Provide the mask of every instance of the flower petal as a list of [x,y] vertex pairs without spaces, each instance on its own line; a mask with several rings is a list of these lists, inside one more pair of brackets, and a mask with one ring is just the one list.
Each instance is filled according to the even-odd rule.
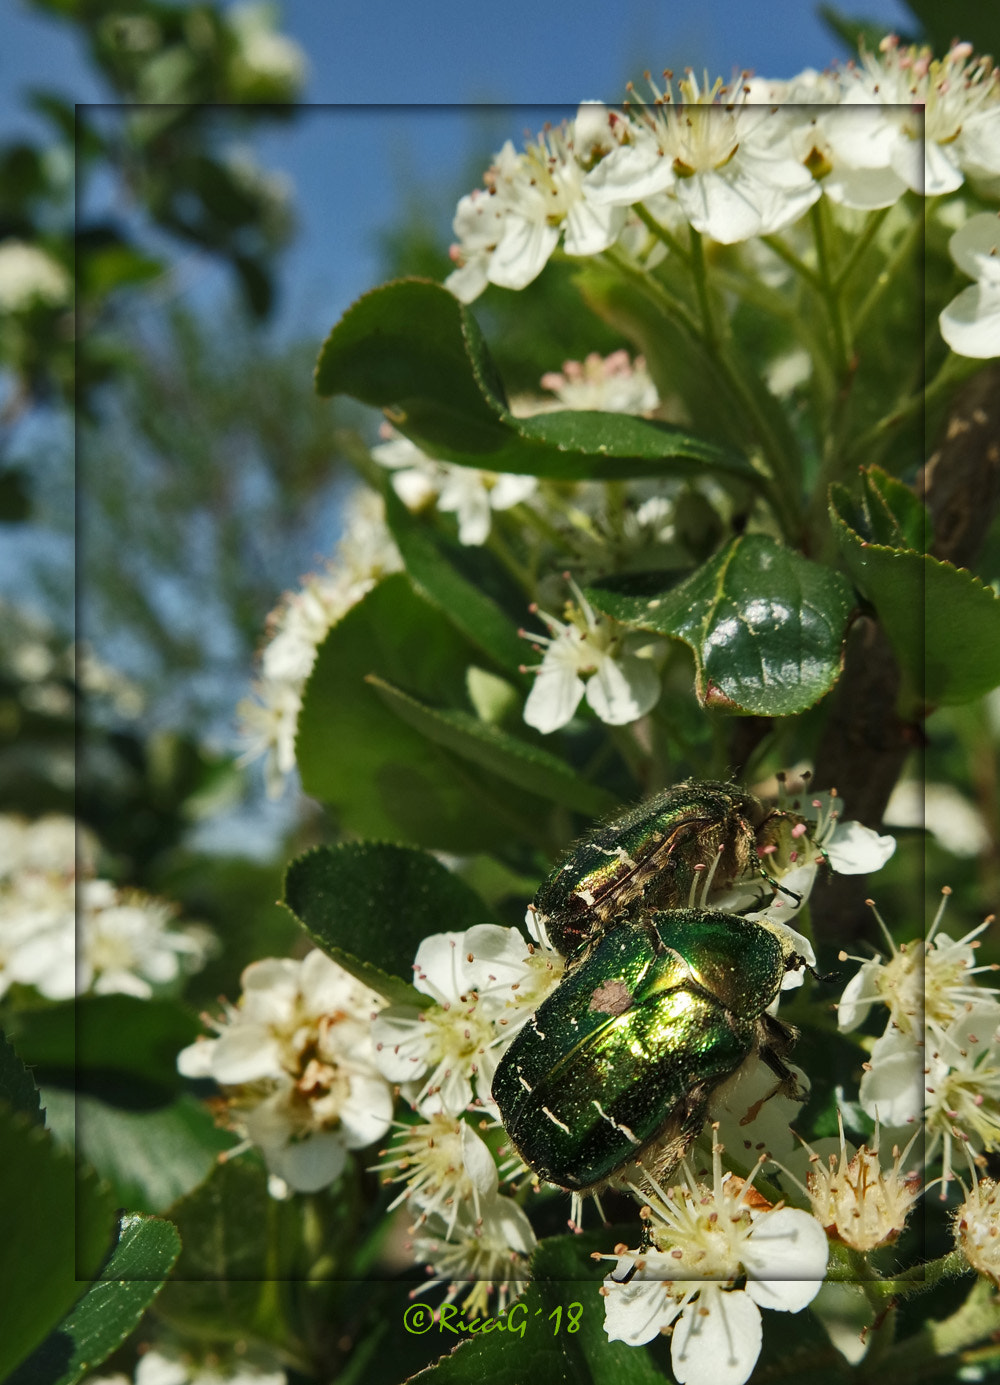
[[762,1215],[755,1222],[742,1254],[742,1259],[749,1276],[747,1292],[760,1306],[781,1311],[797,1312],[811,1302],[822,1285],[828,1261],[828,1244],[825,1231],[814,1217],[803,1211],[790,1208],[780,1208]]
[[762,1338],[760,1310],[744,1291],[725,1291],[713,1284],[705,1284],[697,1297],[684,1310],[671,1340],[671,1360],[675,1377],[679,1385],[741,1385],[749,1378],[760,1353]]

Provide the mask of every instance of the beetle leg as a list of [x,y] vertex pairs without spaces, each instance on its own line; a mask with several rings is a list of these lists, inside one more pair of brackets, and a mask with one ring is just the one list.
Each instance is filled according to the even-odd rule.
[[807,1093],[803,1092],[795,1075],[783,1060],[798,1035],[796,1030],[771,1016],[765,1012],[761,1017],[761,1024],[764,1040],[760,1048],[760,1057],[780,1080],[779,1084],[774,1091],[779,1091],[794,1100],[805,1101]]

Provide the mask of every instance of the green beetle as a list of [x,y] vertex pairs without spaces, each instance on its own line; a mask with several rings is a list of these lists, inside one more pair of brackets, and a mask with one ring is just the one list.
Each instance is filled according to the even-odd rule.
[[703,904],[709,888],[719,893],[752,873],[763,873],[759,851],[768,844],[770,825],[786,815],[774,813],[737,785],[719,782],[687,782],[661,792],[598,827],[573,847],[570,854],[539,887],[531,907],[554,947],[569,958],[600,931],[640,910],[680,908],[692,902],[696,892]]
[[492,1088],[506,1130],[521,1157],[541,1178],[569,1190],[593,1190],[656,1142],[660,1170],[676,1165],[701,1128],[711,1094],[756,1051],[767,1062],[789,1094],[796,1094],[794,1076],[783,1062],[796,1033],[767,1013],[786,972],[804,964],[776,934],[760,923],[720,911],[676,910],[642,915],[633,926],[606,931],[520,1031],[498,1065]]

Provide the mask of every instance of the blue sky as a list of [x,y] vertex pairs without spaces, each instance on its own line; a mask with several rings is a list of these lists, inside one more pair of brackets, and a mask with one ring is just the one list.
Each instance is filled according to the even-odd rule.
[[[482,147],[484,132],[469,104],[492,103],[520,108],[491,113],[494,145],[571,112],[581,99],[621,100],[626,80],[648,69],[696,67],[726,77],[744,68],[780,78],[808,66],[822,67],[842,52],[809,3],[798,0],[770,0],[765,9],[739,0],[712,0],[684,6],[648,0],[577,0],[543,6],[535,0],[507,0],[503,6],[442,0],[405,4],[400,0],[286,0],[283,27],[306,49],[311,67],[305,99],[315,107],[308,116],[257,139],[257,155],[266,166],[285,172],[294,186],[300,231],[284,265],[279,331],[322,335],[350,302],[380,277],[375,235],[399,213],[404,186],[423,192],[426,212],[447,242],[456,176]],[[6,0],[5,39],[0,56],[0,133],[24,124],[20,93],[34,85],[56,87],[90,102],[107,96],[92,80],[68,29],[29,10],[22,0]],[[891,28],[906,27],[910,14],[899,0],[845,0],[845,6]],[[212,286],[212,270],[197,266],[184,280],[186,292],[203,293]]]

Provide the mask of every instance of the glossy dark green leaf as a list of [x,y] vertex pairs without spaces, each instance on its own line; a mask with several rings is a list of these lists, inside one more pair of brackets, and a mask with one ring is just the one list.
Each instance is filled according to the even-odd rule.
[[412,984],[412,967],[417,948],[427,935],[448,931],[460,931],[491,920],[490,911],[472,889],[428,853],[386,843],[363,842],[316,848],[290,863],[285,882],[285,902],[320,947],[364,983],[397,1003],[424,1003]]
[[431,1327],[438,1335],[443,1349],[452,1344],[453,1351],[413,1379],[433,1385],[519,1385],[528,1380],[546,1381],[546,1385],[661,1385],[666,1378],[656,1367],[646,1349],[609,1341],[604,1330],[604,1302],[599,1292],[602,1274],[589,1257],[591,1249],[614,1244],[605,1232],[599,1237],[560,1237],[540,1242],[532,1258],[532,1282],[502,1320],[510,1326],[474,1336],[456,1345],[454,1337],[449,1344],[447,1328]]
[[738,537],[684,581],[672,586],[670,574],[644,574],[591,587],[586,594],[595,606],[627,624],[679,638],[691,647],[695,658],[697,692],[702,705],[758,715],[785,716],[808,709],[833,686],[840,674],[843,643],[852,602],[849,586],[839,574],[788,549],[766,535],[752,534]]
[[98,1366],[117,1349],[136,1326],[157,1294],[180,1253],[180,1238],[175,1227],[168,1221],[129,1213],[121,1218],[117,1244],[100,1272],[100,1277],[83,1295],[50,1336],[7,1380],[6,1385],[71,1385]]
[[368,680],[398,716],[429,739],[532,794],[592,816],[601,816],[616,806],[616,799],[604,790],[581,779],[563,760],[541,747],[534,745],[462,711],[443,711],[428,707],[383,680],[372,677]]
[[397,428],[436,458],[478,468],[565,480],[702,473],[706,468],[754,481],[756,475],[745,457],[668,425],[626,415],[569,410],[518,420],[511,415],[495,366],[471,311],[440,285],[427,280],[404,279],[376,288],[351,306],[324,343],[316,369],[316,386],[321,395],[346,394],[384,410]]
[[467,703],[466,676],[473,651],[442,613],[414,591],[405,575],[397,574],[380,583],[333,628],[322,645],[306,689],[298,727],[297,758],[306,791],[332,806],[342,827],[358,837],[388,839],[431,848],[465,853],[494,848],[498,836],[529,831],[537,803],[523,803],[504,781],[470,768],[399,719],[366,680],[371,673],[434,705],[461,706]]
[[846,564],[857,586],[877,611],[903,672],[910,712],[971,701],[1000,684],[1000,599],[993,590],[967,571],[923,553],[866,541],[852,524],[856,512],[845,487],[831,487],[831,521]]
[[449,554],[450,544],[430,526],[411,515],[389,486],[385,495],[387,519],[409,575],[420,591],[447,616],[463,636],[503,669],[515,672],[523,660],[524,646],[518,635],[516,626],[489,595],[462,575]]
[[44,1125],[45,1117],[40,1105],[40,1094],[32,1076],[5,1035],[0,1030],[0,1102],[6,1102],[12,1111],[25,1115],[40,1125]]
[[219,1127],[207,1105],[184,1093],[167,1105],[145,1110],[129,1110],[81,1093],[76,1100],[76,1133],[78,1149],[87,1162],[112,1186],[119,1204],[141,1212],[161,1212],[203,1182],[212,1171],[221,1152],[236,1143],[235,1135]]
[[109,1190],[99,1184],[91,1171],[77,1170],[73,1154],[55,1144],[50,1134],[25,1115],[16,1115],[4,1104],[0,1109],[0,1247],[0,1303],[3,1312],[0,1336],[0,1376],[1,1380],[46,1338],[81,1294],[79,1279],[92,1279],[107,1252],[113,1225],[114,1202]]

